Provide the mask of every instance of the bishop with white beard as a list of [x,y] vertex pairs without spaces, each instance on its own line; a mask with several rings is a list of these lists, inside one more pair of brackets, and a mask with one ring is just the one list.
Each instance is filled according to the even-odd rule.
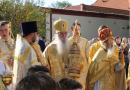
[[66,20],[60,19],[54,22],[54,27],[56,31],[56,39],[48,45],[43,53],[45,58],[48,62],[50,67],[50,75],[55,79],[58,81],[62,79],[62,78],[66,78],[69,77],[68,66],[68,62],[69,48],[68,33],[68,22]]

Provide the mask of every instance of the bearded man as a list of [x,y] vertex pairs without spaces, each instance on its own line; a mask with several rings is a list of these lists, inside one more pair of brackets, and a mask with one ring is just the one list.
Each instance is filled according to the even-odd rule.
[[[99,41],[91,45],[89,55],[89,65],[90,65],[93,58],[95,54],[98,50],[103,44],[101,41]],[[101,25],[98,30],[98,35],[100,31],[101,30],[109,27],[105,25]],[[117,56],[118,57],[119,57],[118,54],[118,47],[114,44],[115,51],[114,49],[114,51]]]
[[[93,58],[89,68],[86,80],[86,89],[84,90],[118,90],[117,88],[115,76],[114,74],[123,69],[125,64],[124,63],[124,55],[122,54],[121,53],[118,59],[117,55],[114,52],[115,49],[114,44],[114,38],[113,38],[111,30],[109,28],[105,28],[105,29],[100,30],[98,36],[102,42],[103,44],[96,53]],[[121,89],[124,90],[126,89]],[[120,61],[119,59],[120,57]]]
[[31,46],[30,43],[31,45],[34,41],[35,42],[38,30],[37,29],[37,23],[36,21],[32,21],[30,22],[22,22],[21,25],[22,34],[24,35],[21,35],[23,36],[17,35],[16,44],[15,54],[14,63],[13,74],[14,72],[13,83],[13,90],[15,90],[15,88],[17,84],[21,79],[25,77],[28,70],[32,65],[37,65],[41,64],[37,61],[37,57],[36,54],[34,50]]
[[50,75],[55,79],[58,81],[62,80],[60,79],[67,77],[65,78],[69,77],[68,72],[69,74],[68,69],[69,71],[68,66],[68,60],[69,48],[68,33],[68,22],[66,20],[60,19],[54,22],[54,27],[56,31],[56,37],[54,41],[48,45],[43,53],[45,58],[48,62],[50,67]]

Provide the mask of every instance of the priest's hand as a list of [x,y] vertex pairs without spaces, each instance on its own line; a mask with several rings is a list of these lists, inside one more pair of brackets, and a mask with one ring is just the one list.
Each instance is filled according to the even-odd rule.
[[124,48],[121,47],[119,47],[119,51],[120,51]]
[[120,52],[119,59],[124,59],[124,55],[125,54],[121,53]]
[[86,89],[88,90],[93,90],[93,87],[89,87],[89,88]]
[[8,60],[8,64],[12,66],[13,66],[14,62],[14,60]]

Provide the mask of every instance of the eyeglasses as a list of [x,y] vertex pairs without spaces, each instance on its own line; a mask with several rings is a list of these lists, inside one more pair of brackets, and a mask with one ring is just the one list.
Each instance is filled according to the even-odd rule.
[[57,34],[64,36],[62,35],[67,35],[69,33],[66,32],[64,33],[59,33]]

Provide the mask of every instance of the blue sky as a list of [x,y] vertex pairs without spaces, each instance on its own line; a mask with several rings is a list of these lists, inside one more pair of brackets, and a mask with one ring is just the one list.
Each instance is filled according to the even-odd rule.
[[77,5],[84,4],[90,5],[97,1],[98,0],[44,0],[45,4],[44,6],[46,7],[51,5],[52,2],[61,1],[67,1],[73,5]]

